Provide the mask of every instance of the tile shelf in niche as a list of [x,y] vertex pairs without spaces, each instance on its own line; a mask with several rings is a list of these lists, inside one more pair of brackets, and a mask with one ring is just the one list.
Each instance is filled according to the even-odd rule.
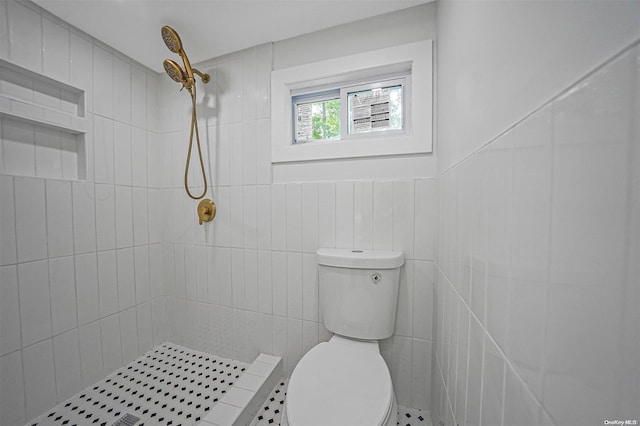
[[87,131],[87,122],[85,116],[85,91],[80,89],[4,60],[0,59],[0,125],[3,154],[2,174],[80,180],[87,179],[85,135]]

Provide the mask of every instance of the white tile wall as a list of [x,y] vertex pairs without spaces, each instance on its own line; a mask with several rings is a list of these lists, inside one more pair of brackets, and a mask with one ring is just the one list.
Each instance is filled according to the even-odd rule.
[[[69,141],[56,132],[45,132],[4,120],[0,124],[3,145],[0,226],[1,322],[0,339],[0,424],[21,425],[90,384],[102,379],[106,371],[165,340],[162,263],[162,149],[159,145],[156,84],[157,75],[30,3],[10,0],[0,5],[2,39],[0,53],[3,59],[85,90],[85,116],[89,124],[84,146],[88,156],[86,176],[78,176],[77,166],[69,170],[66,157],[59,152]],[[63,110],[74,106],[36,92],[21,94]]]
[[[319,247],[350,247],[404,250],[407,260],[403,282],[403,296],[395,338],[388,341],[391,354],[387,359],[400,389],[401,404],[428,409],[430,396],[431,344],[431,313],[433,286],[433,221],[435,217],[435,184],[433,179],[374,182],[339,181],[316,183],[271,184],[269,144],[268,77],[271,65],[271,46],[266,45],[220,58],[198,66],[214,75],[231,75],[227,81],[213,79],[217,87],[205,87],[218,101],[218,108],[210,118],[208,145],[214,185],[212,193],[219,210],[214,221],[204,225],[205,231],[198,234],[194,204],[187,200],[181,185],[182,164],[172,159],[185,154],[185,132],[175,133],[175,127],[167,126],[164,162],[166,174],[164,196],[170,198],[174,211],[166,216],[171,225],[163,240],[172,247],[165,252],[165,271],[174,271],[175,278],[168,280],[167,292],[173,300],[169,314],[175,341],[197,349],[218,348],[221,355],[228,354],[249,361],[256,351],[268,351],[284,357],[286,370],[290,373],[301,356],[314,345],[330,337],[319,316],[317,272],[315,252]],[[186,327],[184,321],[200,309],[190,307],[195,300],[206,303],[208,321],[192,320],[197,327]],[[161,104],[186,104],[173,90],[160,89]],[[161,122],[170,123],[174,110],[168,107],[160,113]],[[160,82],[161,87],[173,87],[173,82],[163,77]],[[211,259],[208,269],[199,268],[203,259]]]
[[[307,350],[330,337],[319,312],[315,251],[320,247],[355,247],[404,250],[407,258],[399,333],[381,345],[393,374],[401,404],[423,409],[429,406],[431,363],[431,306],[435,192],[433,179],[374,182],[341,181],[279,185],[271,185],[270,144],[270,76],[273,46],[268,44],[220,58],[198,68],[210,70],[213,86],[205,88],[215,99],[214,107],[201,113],[204,150],[210,161],[211,194],[218,206],[217,219],[201,228],[196,222],[195,205],[182,190],[183,162],[189,117],[189,102],[170,80],[151,72],[31,4],[10,0],[1,6],[7,13],[11,36],[8,49],[0,49],[4,58],[86,89],[87,119],[92,126],[87,138],[88,166],[86,180],[69,182],[48,178],[16,178],[5,160],[2,171],[2,381],[2,425],[22,424],[71,393],[104,377],[106,373],[167,338],[197,349],[250,361],[259,351],[283,355],[288,374]],[[21,132],[2,123],[5,154],[31,157],[34,176],[51,158],[36,155],[34,145],[19,143],[16,154],[11,154],[10,132]],[[46,378],[46,386],[34,390],[32,375],[15,374],[27,363]],[[17,299],[21,310],[4,310],[4,301]],[[69,66],[51,60],[59,52]],[[198,181],[193,169],[189,180]]]
[[[627,350],[638,351],[638,316],[622,313],[640,297],[638,268],[628,265],[629,258],[635,266],[640,241],[634,204],[639,192],[637,110],[640,103],[640,92],[634,89],[640,76],[638,45],[632,46],[469,157],[445,172],[438,180],[440,211],[436,269],[435,362],[432,411],[434,424],[559,425],[599,423],[614,418],[639,418],[638,358],[625,356]],[[465,260],[466,247],[471,247],[470,261]],[[461,212],[470,208],[470,218]],[[470,265],[470,275],[462,272]]]

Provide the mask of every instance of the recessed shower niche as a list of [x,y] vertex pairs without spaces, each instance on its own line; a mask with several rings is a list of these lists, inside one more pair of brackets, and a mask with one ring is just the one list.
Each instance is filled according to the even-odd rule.
[[87,131],[85,112],[85,91],[1,59],[0,60],[0,137],[2,144],[2,173],[7,175],[26,176],[72,180],[85,180],[87,175],[86,146],[85,136]]

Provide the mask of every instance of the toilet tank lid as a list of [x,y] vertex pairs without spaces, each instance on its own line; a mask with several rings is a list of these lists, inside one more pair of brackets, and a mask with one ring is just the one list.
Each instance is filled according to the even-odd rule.
[[317,250],[318,262],[319,265],[348,268],[361,269],[391,269],[399,267],[404,264],[404,253],[400,251],[359,250],[353,249],[321,248]]

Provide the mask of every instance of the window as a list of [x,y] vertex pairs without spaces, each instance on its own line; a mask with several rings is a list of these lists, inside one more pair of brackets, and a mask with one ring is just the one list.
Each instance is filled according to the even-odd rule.
[[365,136],[376,137],[383,133],[387,135],[397,135],[406,133],[406,124],[404,118],[404,100],[408,77],[398,79],[382,80],[366,84],[350,85],[329,91],[306,93],[292,97],[292,105],[294,129],[292,144],[341,140]]
[[432,41],[427,40],[272,71],[271,144],[272,163],[286,163],[330,159],[402,155],[432,152]]

